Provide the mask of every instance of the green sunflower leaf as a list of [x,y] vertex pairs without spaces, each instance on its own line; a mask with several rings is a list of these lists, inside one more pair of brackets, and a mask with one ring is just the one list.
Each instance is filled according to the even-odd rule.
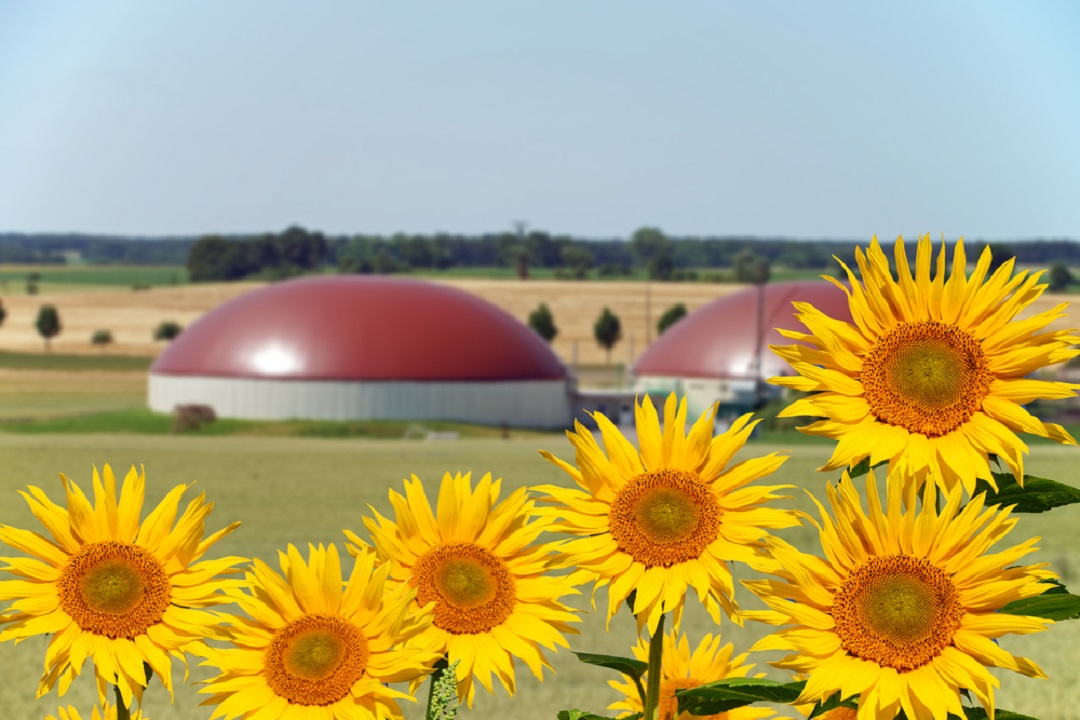
[[[997,708],[995,711],[995,720],[1036,720],[1029,716]],[[966,720],[988,720],[988,716],[984,708],[980,707],[964,707]],[[950,714],[950,718],[957,717]]]
[[817,703],[806,720],[811,720],[839,707],[846,707],[852,709],[857,709],[858,705],[854,698],[847,700],[841,700],[839,692],[829,697],[826,701]]
[[[589,712],[574,709],[572,710],[563,710],[558,712],[557,716],[558,720],[615,720],[605,716],[599,716]],[[619,719],[621,720],[640,720],[642,717],[642,713],[636,713],[630,716]]]
[[888,463],[888,460],[878,462],[878,463],[872,466],[871,465],[869,456],[867,456],[854,465],[847,469],[850,478],[853,479],[866,475],[871,469],[875,469]]
[[1011,602],[999,610],[1004,613],[1048,618],[1057,621],[1080,618],[1080,597],[1070,594],[1062,583],[1051,580],[1044,580],[1043,582],[1052,586],[1041,595]]
[[648,663],[631,658],[579,652],[573,652],[581,662],[614,670],[635,680],[640,680],[648,668]]
[[853,479],[867,474],[870,469],[870,458],[867,456],[848,469],[849,476]]
[[1049,479],[1025,475],[1023,487],[1018,484],[1012,474],[995,472],[993,475],[998,487],[996,493],[988,482],[980,479],[975,486],[975,494],[986,491],[986,504],[1016,505],[1014,512],[1037,513],[1048,511],[1053,508],[1080,502],[1080,489]]
[[694,715],[708,715],[717,714],[757,702],[765,702],[791,704],[800,694],[806,682],[782,683],[765,679],[741,678],[731,678],[676,692],[679,713],[688,712]]

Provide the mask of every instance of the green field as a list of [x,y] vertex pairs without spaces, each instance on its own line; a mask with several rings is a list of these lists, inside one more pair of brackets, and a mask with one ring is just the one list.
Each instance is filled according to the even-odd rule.
[[147,371],[155,358],[148,357],[93,354],[23,353],[17,353],[0,351],[0,368],[16,370],[83,371],[99,370],[112,371]]
[[[567,441],[559,436],[514,440],[411,441],[280,438],[141,436],[129,434],[31,435],[0,434],[0,523],[31,528],[36,522],[14,490],[31,483],[45,488],[55,500],[61,498],[58,471],[86,484],[93,464],[111,462],[120,473],[133,463],[145,463],[148,477],[147,506],[176,484],[196,480],[195,492],[204,492],[216,505],[207,528],[214,529],[239,518],[245,525],[216,547],[217,553],[261,557],[271,561],[286,543],[341,542],[341,528],[360,530],[369,503],[384,514],[390,512],[386,488],[401,488],[401,478],[415,471],[431,491],[444,470],[490,471],[504,478],[504,492],[522,485],[570,482],[562,472],[542,460],[536,452],[541,446],[565,458],[572,457]],[[1074,682],[1080,658],[1080,621],[1066,622],[1038,636],[1003,638],[1002,646],[1038,661],[1053,679],[1034,681],[1003,671],[997,705],[1045,720],[1073,719],[1080,704],[1080,687]],[[459,717],[552,720],[557,709],[575,706],[600,711],[617,697],[606,685],[611,672],[584,666],[564,651],[552,659],[558,675],[539,683],[522,667],[518,668],[519,692],[515,701],[479,693],[474,711],[463,710]],[[34,638],[18,646],[0,644],[0,704],[8,718],[40,718],[57,706],[55,693],[36,703],[33,698],[46,642]],[[1006,542],[1018,542],[1037,533],[1043,536],[1038,559],[1052,562],[1067,584],[1080,587],[1080,549],[1076,542],[1080,508],[1073,506],[1042,516],[1024,516]],[[619,614],[606,634],[602,614],[584,613],[581,636],[570,639],[575,650],[627,655],[635,632],[628,614]],[[788,463],[774,476],[776,481],[820,491],[827,476],[813,471],[827,456],[827,447],[795,446]],[[198,708],[194,688],[178,686],[174,707],[161,687],[153,686],[145,699],[150,720],[200,720],[210,713]],[[1029,471],[1074,482],[1078,448],[1037,447]],[[693,636],[717,631],[691,598],[682,628]],[[742,649],[766,631],[755,623],[743,629],[725,622],[721,632]],[[87,707],[93,692],[86,677],[79,679],[64,700]],[[815,535],[806,527],[782,532],[788,540],[807,550],[814,548]],[[803,492],[795,490],[790,505],[810,512],[813,508]],[[737,596],[745,607],[757,606],[744,591]],[[406,707],[408,718],[420,718],[422,707]],[[743,452],[759,454],[775,448],[756,445]],[[193,680],[206,677],[205,671],[193,669]],[[782,673],[768,668],[770,677],[786,679]],[[736,577],[749,577],[742,566],[736,567]],[[589,603],[579,597],[575,604],[585,611]],[[767,653],[757,660],[777,659],[778,653]]]
[[[187,435],[212,436],[308,437],[351,439],[424,439],[428,432],[454,432],[461,438],[499,438],[503,431],[500,427],[475,425],[446,421],[431,421],[358,420],[346,421],[297,420],[264,421],[220,419],[183,432]],[[79,434],[128,433],[144,435],[163,435],[173,433],[174,416],[166,413],[154,413],[142,405],[98,412],[88,412],[36,417],[16,416],[6,419],[0,413],[0,431],[32,435],[49,434]],[[543,436],[550,433],[515,429],[508,432],[514,437]]]
[[152,286],[168,286],[188,283],[187,269],[182,266],[85,265],[0,265],[0,294],[25,294],[28,274],[37,272],[40,277],[37,290],[41,293],[88,290],[101,286],[113,287]]

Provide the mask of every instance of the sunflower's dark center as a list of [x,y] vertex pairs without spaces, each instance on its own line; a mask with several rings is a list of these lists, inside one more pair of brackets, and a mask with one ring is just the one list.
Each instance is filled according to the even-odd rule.
[[669,566],[699,557],[706,547],[717,538],[722,513],[714,493],[693,473],[676,470],[658,470],[640,474],[626,483],[612,502],[609,517],[610,531],[619,548],[646,566]]
[[963,614],[956,589],[947,573],[923,558],[897,555],[873,558],[850,574],[835,595],[832,614],[841,643],[848,652],[863,659],[901,671],[913,670],[929,662],[950,644]]
[[485,632],[503,623],[511,614],[516,603],[515,580],[504,562],[488,550],[472,543],[458,543],[438,546],[422,556],[415,565],[410,584],[417,588],[417,603],[422,606],[435,600],[434,625],[453,634],[473,634]]
[[110,541],[84,545],[63,570],[57,584],[60,606],[83,631],[112,638],[132,638],[145,633],[148,628],[160,621],[171,600],[171,582],[161,563],[144,547],[128,543]]
[[865,357],[861,375],[866,400],[872,413],[881,421],[932,437],[948,434],[964,423],[979,409],[989,390],[992,379],[980,343],[967,332],[954,325],[933,321],[923,321],[915,323],[902,323],[880,339]]
[[322,706],[334,703],[346,696],[353,685],[364,675],[369,657],[367,639],[356,626],[338,615],[307,615],[277,631],[267,648],[264,659],[264,675],[268,685],[274,693],[294,704],[308,706]]

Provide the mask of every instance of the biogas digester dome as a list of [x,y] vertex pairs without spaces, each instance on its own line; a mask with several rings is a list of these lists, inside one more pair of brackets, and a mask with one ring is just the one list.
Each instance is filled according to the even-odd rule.
[[178,405],[211,405],[219,417],[258,419],[437,419],[527,427],[566,427],[571,416],[566,368],[541,338],[505,311],[462,290],[423,281],[384,277],[326,276],[286,281],[255,290],[215,308],[190,326],[160,355],[150,368],[149,405],[154,411],[171,412]]
[[792,344],[792,340],[781,335],[777,328],[804,332],[808,330],[796,319],[793,301],[807,302],[831,317],[852,322],[846,293],[831,283],[816,281],[771,282],[760,288],[752,287],[713,301],[694,311],[672,326],[646,350],[634,366],[635,390],[640,393],[662,394],[673,391],[687,396],[691,411],[700,413],[715,401],[720,400],[722,411],[744,412],[754,406],[761,390],[772,396],[780,391],[774,386],[761,386],[760,382],[774,376],[793,374],[791,367],[768,348],[770,344]]

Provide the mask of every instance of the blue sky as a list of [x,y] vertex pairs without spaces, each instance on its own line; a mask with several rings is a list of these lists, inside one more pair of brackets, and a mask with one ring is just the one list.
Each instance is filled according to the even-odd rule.
[[0,2],[0,231],[68,231],[160,235],[279,230],[292,223],[331,232],[499,232],[520,218],[535,228],[587,237],[623,237],[642,224],[658,225],[670,234],[865,238],[927,232],[991,239],[1080,236],[1080,2],[1012,2],[512,2],[394,3],[241,1],[149,3],[123,0]]

